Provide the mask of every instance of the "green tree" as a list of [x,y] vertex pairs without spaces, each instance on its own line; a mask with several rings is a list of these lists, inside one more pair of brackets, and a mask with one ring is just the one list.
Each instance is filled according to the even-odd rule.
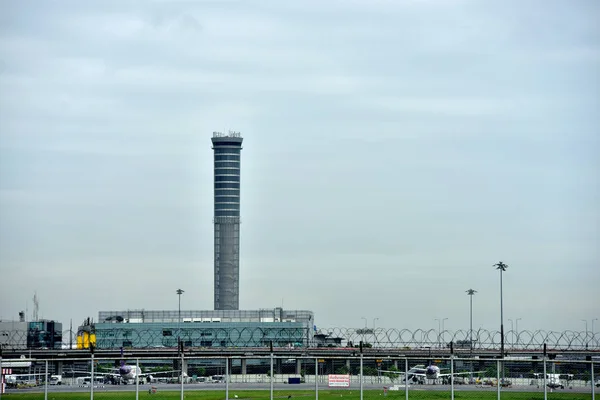
[[349,374],[349,370],[347,366],[345,365],[336,369],[335,373],[337,374],[344,375]]
[[388,371],[384,373],[384,376],[388,378],[389,378],[392,383],[398,378],[400,377],[399,370],[396,366],[392,365],[392,366],[388,368]]

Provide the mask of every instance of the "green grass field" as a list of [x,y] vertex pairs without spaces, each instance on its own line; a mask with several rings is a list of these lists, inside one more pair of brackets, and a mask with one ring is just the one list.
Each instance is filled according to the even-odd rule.
[[[319,400],[360,400],[360,394],[359,390],[348,390],[340,391],[324,390],[319,392]],[[269,400],[269,391],[248,391],[230,390],[230,400]],[[225,391],[202,391],[187,391],[184,395],[185,400],[224,400]],[[464,400],[495,400],[497,395],[495,391],[464,391],[455,393],[455,399]],[[405,400],[405,395],[404,391],[389,392],[385,398],[380,390],[364,390],[363,395],[363,400]],[[316,398],[313,391],[295,391],[276,390],[274,394],[274,399],[281,400],[291,396],[291,400],[308,400]],[[438,399],[450,399],[450,391],[409,391],[409,399],[421,400]],[[135,392],[99,392],[94,394],[94,399],[103,400],[122,400],[135,399]],[[508,400],[543,400],[543,393],[501,392],[501,399]],[[139,399],[149,400],[170,399],[175,400],[180,399],[180,393],[176,391],[164,391],[153,394],[149,394],[146,390],[139,393]],[[48,393],[48,400],[90,400],[90,393],[55,393]],[[581,400],[588,400],[592,397],[590,393],[573,393],[555,392],[548,394],[548,399]],[[2,400],[44,400],[44,393],[12,393],[2,395]]]

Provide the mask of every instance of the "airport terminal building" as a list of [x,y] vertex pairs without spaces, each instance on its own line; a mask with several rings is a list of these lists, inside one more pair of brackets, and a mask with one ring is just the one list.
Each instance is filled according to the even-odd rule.
[[94,326],[97,349],[112,349],[121,347],[132,348],[151,348],[176,347],[180,337],[186,347],[218,348],[237,347],[267,347],[272,342],[274,347],[309,347],[314,340],[314,317],[312,311],[300,310],[284,310],[280,308],[248,310],[212,310],[194,311],[186,310],[176,311],[137,310],[115,311],[100,311],[98,321]]
[[53,349],[62,347],[62,324],[51,320],[40,320],[27,322],[22,320],[18,321],[0,321],[0,347],[8,349]]

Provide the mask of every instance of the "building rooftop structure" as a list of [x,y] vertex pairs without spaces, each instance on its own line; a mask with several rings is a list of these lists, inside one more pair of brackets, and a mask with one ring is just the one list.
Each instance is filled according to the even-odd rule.
[[285,310],[282,308],[275,308],[271,309],[247,310],[180,310],[142,310],[99,311],[98,323],[175,323],[180,322],[184,323],[195,322],[258,322],[262,323],[275,322],[298,322],[312,325],[314,320],[314,315],[312,311],[304,310]]

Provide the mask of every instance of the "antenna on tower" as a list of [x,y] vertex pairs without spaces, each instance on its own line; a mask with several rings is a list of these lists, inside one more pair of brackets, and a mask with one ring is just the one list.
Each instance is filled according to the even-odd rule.
[[37,296],[37,292],[34,293],[33,301],[34,305],[33,316],[33,321],[38,321],[38,318],[39,304]]

